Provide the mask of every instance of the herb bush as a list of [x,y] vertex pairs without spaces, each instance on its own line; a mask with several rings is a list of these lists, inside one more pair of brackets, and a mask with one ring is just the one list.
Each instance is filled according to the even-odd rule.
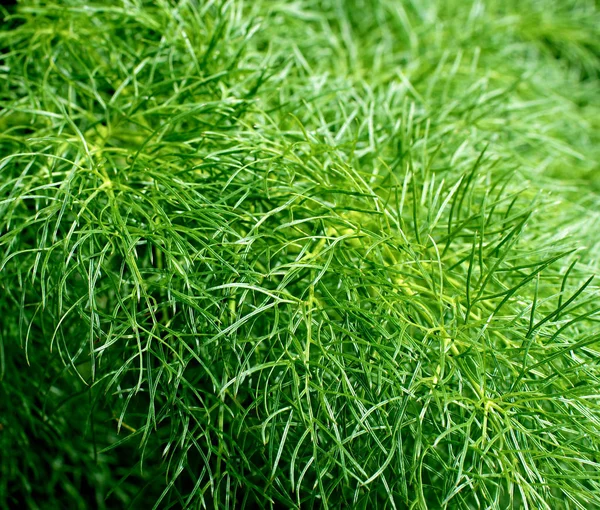
[[600,345],[597,271],[599,203],[600,19],[596,2],[584,0],[401,1],[397,0],[206,0],[28,1],[7,12],[0,34],[0,313],[0,506],[10,508],[513,508],[552,509],[600,508]]

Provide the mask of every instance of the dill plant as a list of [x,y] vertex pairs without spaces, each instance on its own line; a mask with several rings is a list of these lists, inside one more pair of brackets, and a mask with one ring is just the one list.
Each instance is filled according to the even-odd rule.
[[21,3],[0,31],[0,133],[1,441],[0,504],[10,507],[159,508],[597,508],[600,495],[599,346],[595,223],[598,218],[599,16],[594,1],[395,2],[391,0],[207,1],[70,1]]

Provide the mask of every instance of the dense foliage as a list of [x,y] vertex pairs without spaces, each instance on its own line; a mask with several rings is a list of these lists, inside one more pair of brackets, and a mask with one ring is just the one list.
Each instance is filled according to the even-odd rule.
[[0,508],[477,508],[600,509],[600,321],[597,283],[600,209],[600,13],[594,0],[119,0],[25,1],[4,16],[0,45]]

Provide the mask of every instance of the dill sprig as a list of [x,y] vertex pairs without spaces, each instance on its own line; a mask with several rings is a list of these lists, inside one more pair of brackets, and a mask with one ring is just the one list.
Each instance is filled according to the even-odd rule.
[[97,1],[35,2],[21,2],[0,30],[0,287],[1,473],[0,504],[11,507],[270,508],[597,508],[600,493],[599,320],[595,223],[598,215],[599,14],[594,1],[395,2],[390,0],[208,1]]

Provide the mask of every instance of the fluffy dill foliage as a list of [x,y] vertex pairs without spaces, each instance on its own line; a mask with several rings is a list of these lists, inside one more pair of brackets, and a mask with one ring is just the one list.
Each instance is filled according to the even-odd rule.
[[5,18],[0,35],[0,506],[4,508],[205,508],[600,509],[600,319],[597,281],[600,208],[600,13],[594,0],[120,0],[21,1]]

